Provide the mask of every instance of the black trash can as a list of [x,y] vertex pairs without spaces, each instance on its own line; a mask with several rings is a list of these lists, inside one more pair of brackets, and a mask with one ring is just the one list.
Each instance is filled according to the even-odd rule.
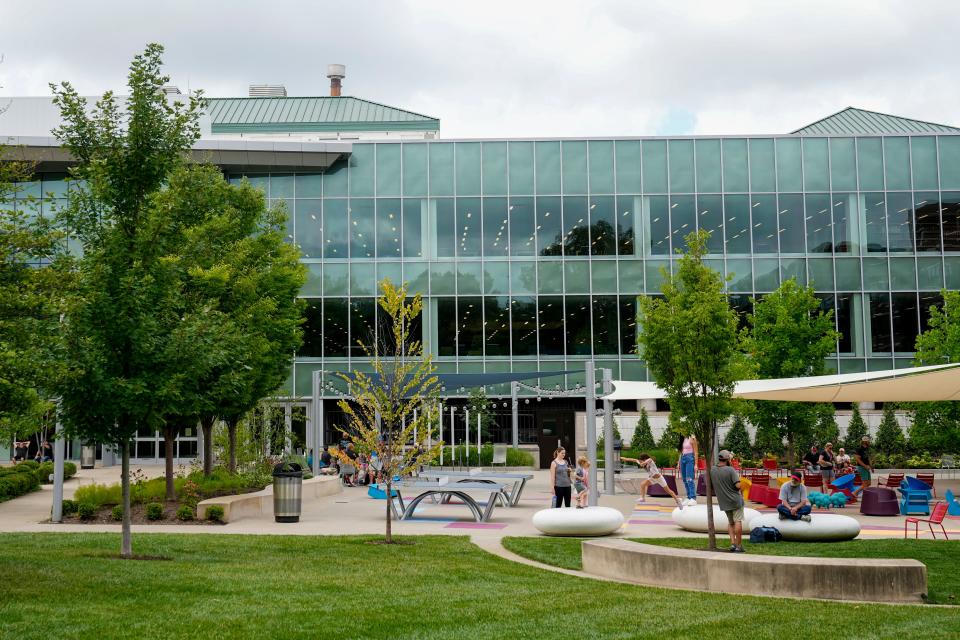
[[300,465],[294,462],[282,462],[274,467],[272,474],[273,478],[273,499],[275,522],[298,522],[301,513],[303,472]]

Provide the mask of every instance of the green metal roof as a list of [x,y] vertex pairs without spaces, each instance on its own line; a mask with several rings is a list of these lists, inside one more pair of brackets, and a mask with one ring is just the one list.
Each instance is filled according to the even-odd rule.
[[947,133],[960,132],[960,128],[917,120],[852,107],[848,107],[838,112],[792,132],[796,135],[851,135],[905,133]]
[[207,100],[207,111],[211,118],[212,133],[261,133],[371,131],[439,131],[439,119],[353,97],[293,97],[211,98]]

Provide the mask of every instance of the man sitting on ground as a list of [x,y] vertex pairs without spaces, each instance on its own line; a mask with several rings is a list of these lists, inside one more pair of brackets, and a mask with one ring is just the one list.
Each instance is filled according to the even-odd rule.
[[776,507],[781,520],[802,520],[809,523],[811,519],[810,515],[812,508],[807,496],[807,490],[799,473],[794,471],[789,482],[784,483],[779,493],[780,504]]
[[733,455],[730,451],[721,450],[718,455],[718,464],[711,471],[711,479],[714,492],[717,498],[720,509],[725,512],[728,522],[728,532],[731,544],[730,552],[737,553],[743,553],[742,540],[742,522],[744,514],[744,503],[740,487],[740,478],[738,472],[731,466]]

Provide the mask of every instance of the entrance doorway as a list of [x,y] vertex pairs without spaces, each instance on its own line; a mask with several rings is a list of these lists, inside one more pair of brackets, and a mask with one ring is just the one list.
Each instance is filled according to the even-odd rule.
[[560,447],[566,448],[568,461],[576,455],[575,443],[574,412],[560,410],[558,411],[546,411],[538,414],[538,443],[540,454],[540,468],[549,468],[552,461],[555,450]]

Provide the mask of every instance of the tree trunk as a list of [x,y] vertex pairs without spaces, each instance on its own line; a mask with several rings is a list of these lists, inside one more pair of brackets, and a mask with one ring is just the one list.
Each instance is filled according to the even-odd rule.
[[229,457],[228,470],[232,473],[236,473],[237,466],[236,445],[236,431],[237,425],[235,417],[227,420],[228,434],[228,441]]
[[122,444],[122,473],[121,477],[123,514],[122,521],[121,558],[132,558],[131,520],[130,513],[130,482],[129,471],[130,463],[129,440],[125,440]]
[[392,544],[392,495],[392,477],[388,477],[386,485],[386,501],[387,503],[385,533],[385,542],[388,544]]
[[203,432],[203,474],[208,477],[212,474],[212,431],[214,420],[212,417],[206,417],[201,420],[201,428]]
[[176,499],[174,483],[174,470],[173,466],[174,450],[174,446],[176,435],[176,429],[171,426],[164,426],[165,467],[166,497],[167,501],[172,501]]
[[716,533],[713,508],[713,491],[710,470],[713,462],[714,438],[714,428],[711,424],[707,433],[707,446],[705,470],[706,503],[707,513],[708,535],[708,548],[712,551],[716,551]]
[[795,465],[796,461],[795,456],[795,450],[794,435],[791,430],[787,432],[787,461],[791,472],[795,471]]

